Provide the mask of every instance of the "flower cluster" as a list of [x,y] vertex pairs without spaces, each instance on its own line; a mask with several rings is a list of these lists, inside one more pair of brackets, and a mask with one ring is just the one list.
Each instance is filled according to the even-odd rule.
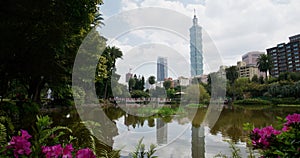
[[[32,156],[31,143],[28,141],[32,136],[28,134],[28,132],[24,130],[21,130],[21,135],[19,136],[13,136],[9,144],[6,148],[8,149],[12,149],[14,154],[14,158],[18,158],[19,156],[24,157],[28,156],[28,157]],[[50,146],[43,146],[41,147],[42,151],[42,154],[47,158],[72,158],[74,149],[72,145],[73,144],[68,144],[63,148],[61,144],[56,144],[58,145]],[[96,157],[91,149],[87,148],[83,149],[81,149],[77,151],[75,155],[76,155],[76,158],[96,158]]]
[[21,130],[21,136],[13,136],[7,147],[9,149],[13,149],[14,155],[14,157],[18,158],[19,155],[30,155],[31,151],[30,146],[31,148],[31,143],[28,141],[32,136],[28,134],[28,132],[24,130]]
[[88,148],[84,149],[82,149],[77,152],[76,154],[76,158],[95,158],[97,157],[93,154],[92,150],[91,150]]
[[[46,158],[56,158],[60,157],[65,158],[72,158],[72,151],[74,150],[71,144],[66,145],[65,148],[61,148],[63,147],[59,144],[58,145],[50,146],[43,146],[42,148],[42,152],[45,154]],[[82,149],[78,150],[76,154],[76,158],[96,158],[96,157],[93,152],[93,151],[88,148],[84,149]]]
[[290,115],[289,114],[286,118],[287,122],[284,124],[284,128],[287,127],[299,124],[300,122],[300,114],[295,114],[297,113]]
[[283,129],[282,127],[281,131],[276,130],[271,126],[265,127],[261,129],[256,128],[251,131],[250,136],[254,149],[262,149],[263,158],[264,157],[300,157],[300,114],[296,114],[289,115],[285,118],[286,122],[283,125]]
[[272,126],[268,126],[263,128],[262,129],[256,128],[252,131],[250,136],[252,140],[252,145],[253,143],[254,148],[261,148],[265,149],[269,147],[271,142],[272,142],[274,137],[282,132],[275,130]]

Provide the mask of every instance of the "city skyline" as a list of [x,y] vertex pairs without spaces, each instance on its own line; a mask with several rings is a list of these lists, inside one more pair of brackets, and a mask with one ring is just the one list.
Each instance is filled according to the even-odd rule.
[[[185,16],[190,19],[185,20],[177,16],[178,23],[173,24],[174,28],[182,29],[186,30],[183,35],[188,38],[188,29],[192,24],[191,18],[194,14],[194,9],[196,9],[196,14],[199,20],[199,24],[203,29],[203,34],[209,37],[215,46],[215,54],[208,53],[203,62],[204,74],[217,71],[220,65],[236,65],[237,61],[241,60],[242,55],[248,52],[255,51],[262,51],[266,53],[266,49],[273,46],[277,43],[286,42],[288,37],[299,33],[300,22],[297,17],[300,13],[296,6],[300,6],[300,1],[291,0],[287,1],[274,0],[234,1],[229,0],[219,1],[206,1],[205,3],[194,0],[185,1],[181,0],[159,0],[155,1],[149,0],[128,0],[110,1],[104,0],[104,5],[100,5],[103,16],[105,25],[110,24],[106,21],[116,16],[117,14],[139,8],[143,10],[152,7],[157,7],[174,11]],[[148,43],[164,44],[173,49],[173,53],[181,54],[182,59],[174,62],[176,67],[178,62],[185,61],[188,65],[174,68],[177,74],[171,77],[175,78],[179,76],[190,76],[184,74],[190,64],[189,60],[189,41],[181,40],[162,32],[159,30],[152,31],[139,29],[129,32],[130,36],[122,36],[112,39],[108,38],[108,44],[117,46],[122,50],[124,54],[129,54],[139,46]],[[129,16],[125,19],[122,19],[128,23],[121,23],[120,19],[112,25],[119,26],[120,24],[126,33],[126,28],[140,24],[144,24],[149,25],[148,20],[159,19],[157,24],[163,24],[174,19],[167,14],[158,14],[151,12],[145,12],[137,16]],[[141,64],[134,61],[117,61],[119,65],[117,71],[121,74],[125,74],[130,66],[134,70]],[[213,61],[216,53],[218,53],[223,62],[212,63],[213,67],[206,64]],[[174,60],[163,51],[158,55],[168,56],[171,65]],[[140,56],[145,56],[144,50],[139,50]],[[150,57],[153,67],[156,60]],[[149,71],[148,74],[154,75],[157,73]],[[205,47],[204,42],[204,54],[206,54]],[[153,56],[158,56],[156,51]],[[135,57],[139,54],[136,52]],[[217,8],[218,12],[214,12]]]

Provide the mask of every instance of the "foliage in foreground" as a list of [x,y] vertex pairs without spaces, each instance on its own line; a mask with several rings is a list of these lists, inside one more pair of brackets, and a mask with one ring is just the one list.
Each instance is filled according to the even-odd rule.
[[[73,132],[72,130],[66,127],[60,126],[51,127],[52,122],[49,116],[37,116],[36,126],[34,130],[34,136],[30,135],[27,131],[21,129],[17,136],[13,136],[9,142],[5,139],[7,136],[6,127],[0,123],[0,134],[1,138],[0,147],[0,157],[7,158],[13,157],[17,158],[20,157],[37,158],[42,157],[51,158],[55,157],[56,158],[94,158],[98,157],[103,158],[107,158],[120,157],[120,151],[116,150],[110,151],[104,148],[100,149],[102,151],[97,155],[95,147],[96,143],[94,137],[90,136],[94,144],[90,147],[82,146],[75,142],[79,140],[77,138],[72,136]],[[149,150],[145,150],[145,146],[142,142],[143,139],[141,139],[136,147],[136,151],[131,153],[132,158],[155,158],[158,156],[153,156],[156,151],[156,146],[153,144],[151,144]]]
[[41,157],[45,156],[46,158],[55,157],[71,157],[75,155],[79,158],[80,157],[95,157],[93,151],[87,148],[83,149],[77,150],[76,154],[72,152],[76,150],[72,147],[72,141],[77,139],[69,135],[69,138],[63,137],[69,134],[73,132],[67,127],[57,126],[50,129],[52,122],[48,116],[41,117],[37,116],[36,128],[34,130],[36,135],[32,136],[25,130],[21,130],[17,136],[13,136],[7,145],[2,146],[0,151],[1,157],[17,157],[15,158],[22,157]]
[[140,139],[137,146],[136,145],[136,149],[135,152],[132,153],[132,157],[135,158],[157,158],[157,156],[153,156],[156,151],[156,146],[153,144],[150,145],[150,149],[147,151],[145,151],[145,145],[142,143],[143,139],[144,138]]

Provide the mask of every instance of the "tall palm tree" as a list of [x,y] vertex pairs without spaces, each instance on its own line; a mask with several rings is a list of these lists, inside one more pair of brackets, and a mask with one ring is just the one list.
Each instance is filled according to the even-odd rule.
[[108,59],[108,64],[107,69],[109,74],[108,76],[110,77],[106,78],[105,84],[105,88],[104,97],[106,98],[108,97],[107,93],[108,89],[107,91],[108,85],[108,81],[110,81],[112,76],[115,71],[116,65],[115,66],[116,62],[116,61],[118,58],[122,58],[122,51],[118,48],[114,46],[113,47],[107,46],[104,51],[102,55]]
[[272,61],[271,56],[265,54],[261,54],[258,58],[257,60],[257,64],[258,68],[261,72],[265,72],[266,79],[267,81],[267,73],[269,70],[269,74],[271,70],[273,66],[273,65]]

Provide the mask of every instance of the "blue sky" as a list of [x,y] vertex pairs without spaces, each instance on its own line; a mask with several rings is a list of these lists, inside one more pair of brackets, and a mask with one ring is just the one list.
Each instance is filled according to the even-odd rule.
[[[120,48],[124,54],[123,60],[117,63],[117,72],[122,75],[129,71],[129,67],[133,70],[143,70],[135,73],[142,73],[150,75],[156,75],[156,68],[155,63],[158,55],[168,57],[170,71],[176,72],[172,77],[185,76],[189,76],[189,48],[188,35],[188,29],[192,24],[192,20],[195,8],[198,20],[203,29],[206,40],[204,55],[204,73],[216,71],[220,65],[235,65],[237,61],[241,60],[241,56],[246,53],[252,51],[266,51],[267,48],[272,47],[281,42],[288,42],[288,37],[300,33],[300,21],[299,19],[300,11],[297,7],[300,6],[300,0],[205,0],[104,0],[104,4],[100,8],[104,18],[105,27],[101,30],[104,35],[108,34],[115,35],[108,37],[110,45],[114,45]],[[144,8],[152,7],[153,11]],[[178,33],[183,36],[179,37],[175,34]],[[158,25],[159,29],[153,27]],[[153,44],[153,48],[148,46]],[[147,28],[143,26],[152,26]],[[146,63],[147,66],[141,66]]]

